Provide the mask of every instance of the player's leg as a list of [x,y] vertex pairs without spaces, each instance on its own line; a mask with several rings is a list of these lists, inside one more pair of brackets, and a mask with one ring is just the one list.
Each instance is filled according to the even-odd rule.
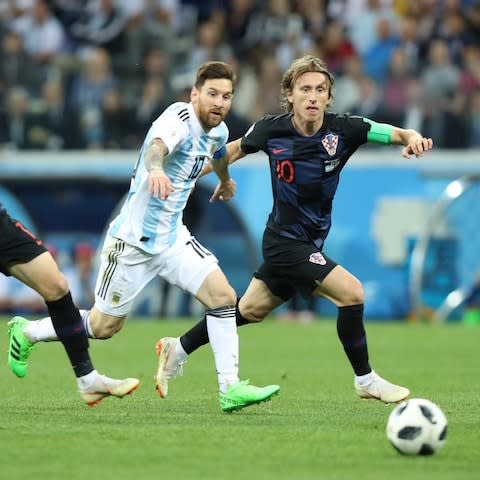
[[[194,287],[192,292],[207,308],[205,316],[196,329],[198,343],[203,344],[210,341],[214,356],[220,389],[220,391],[225,391],[229,385],[238,382],[238,337],[235,322],[235,310],[236,294],[217,264],[213,256],[210,260],[198,260],[199,265],[203,263],[202,270],[195,268],[195,258],[189,263],[188,274],[184,271],[184,276],[193,277],[201,275],[201,283],[198,287]],[[166,337],[157,342],[156,349],[159,356],[159,367],[156,375],[157,391],[162,399],[168,395],[168,382],[181,373],[183,364],[188,354],[179,340],[171,337]],[[176,279],[176,284],[181,284],[181,279]],[[204,272],[208,272],[204,279]]]
[[[118,380],[106,377],[102,375],[91,384],[80,390],[80,394],[86,403],[93,406],[98,403],[105,397],[110,395],[120,398],[132,392],[140,386],[140,381],[134,378],[129,378],[122,380]],[[101,312],[98,308],[96,303],[90,311],[83,311],[84,323],[90,330],[91,334],[91,338],[106,339],[110,338],[122,328],[126,318],[126,314],[121,316],[111,315]]]
[[[238,358],[239,352],[238,337],[235,319],[235,293],[222,272],[218,269],[210,273],[205,280],[197,294],[197,298],[208,307],[206,316],[208,335],[214,355],[219,384],[220,394],[219,399],[222,410],[231,412],[269,399],[279,391],[279,385],[270,385],[263,387],[258,387],[251,385],[244,381],[240,381],[238,377]],[[228,300],[230,304],[224,305],[227,298],[223,296],[229,291]],[[215,307],[219,304],[223,306]]]
[[[168,394],[168,381],[182,373],[184,363],[189,355],[202,346],[209,343],[209,339],[206,316],[178,338],[166,337],[159,340],[156,347],[160,365],[159,372],[160,384],[158,389],[160,395],[163,399]],[[237,299],[235,311],[236,325],[240,326],[260,322],[275,308],[283,303],[282,299],[273,295],[264,282],[253,277],[243,297]]]
[[[205,343],[209,343],[209,332],[206,317],[190,330],[178,338],[167,337],[160,340],[157,344],[157,351],[159,355],[159,368],[157,372],[157,389],[162,399],[168,394],[168,381],[182,373],[182,367],[188,355]],[[281,304],[283,300],[273,295],[262,280],[253,278],[244,295],[237,304],[237,324],[239,314],[243,320],[241,324],[256,323],[264,318],[277,306]],[[227,411],[239,409],[250,404],[257,403],[268,399],[279,391],[278,384],[260,388],[252,386],[239,382],[236,386],[226,393],[221,393],[220,397],[222,409]],[[246,318],[239,312],[243,308],[247,309],[250,319]],[[189,347],[192,351],[186,351]],[[203,296],[200,292],[199,298]]]
[[372,369],[369,363],[368,346],[363,319],[364,297],[363,288],[359,280],[340,265],[336,265],[319,284],[313,292],[315,296],[322,296],[330,300],[338,307],[337,326],[337,333],[355,374],[354,386],[360,398],[376,398],[387,403],[398,402],[406,398],[410,392],[406,388],[389,383],[377,375]]
[[[263,280],[253,277],[244,295],[239,299],[237,311],[242,324],[253,323],[257,323],[261,321],[275,308],[284,302],[283,300],[272,293]],[[232,390],[227,392],[220,400],[223,409],[226,410],[228,406],[235,410],[235,405],[243,401],[248,400],[248,395],[242,399],[242,391],[237,392]],[[278,385],[270,385],[257,391],[254,389],[252,397],[256,397],[260,400],[267,399],[279,392],[280,388]]]
[[[111,313],[101,314],[96,307],[89,311],[83,311],[83,320],[78,321],[80,314],[70,299],[66,311],[57,311],[56,304],[52,306],[47,302],[51,316],[36,322],[28,322],[24,319],[18,318],[14,319],[11,328],[11,346],[13,337],[24,338],[31,350],[32,343],[39,341],[48,341],[60,338],[65,343],[62,337],[68,329],[62,329],[60,322],[66,317],[66,324],[76,318],[75,335],[85,334],[87,327],[91,337],[108,338],[121,328],[129,308],[135,296],[143,286],[142,280],[149,282],[148,275],[144,270],[142,260],[138,261],[141,266],[135,270],[139,278],[128,284],[136,286],[134,291],[125,290],[125,301],[118,301],[118,290],[124,287],[125,279],[128,275],[123,274],[124,264],[136,263],[137,259],[128,258],[122,263],[121,256],[129,257],[129,252],[133,251],[136,256],[137,251],[112,238],[107,238],[105,242],[100,270],[97,282],[97,289],[102,295],[97,297],[97,302],[114,302],[116,308]],[[135,379],[116,380],[103,376],[98,377],[96,382],[84,382],[81,376],[78,381],[81,395],[88,404],[95,404],[104,397],[110,395],[121,397],[139,387],[139,382]],[[50,299],[49,285],[44,282],[45,273],[43,268],[38,271],[29,269],[26,273],[22,273],[22,265],[16,267],[17,276],[47,299]],[[62,277],[55,262],[51,258],[56,273]],[[66,315],[58,320],[59,314]],[[117,271],[117,277],[112,273]],[[52,273],[48,278],[53,279]],[[118,275],[122,280],[118,281]],[[153,272],[150,277],[154,276]]]
[[330,300],[338,307],[337,332],[349,360],[356,375],[363,375],[369,373],[371,369],[369,362],[366,335],[363,322],[363,307],[364,297],[362,285],[356,278],[342,267],[337,264],[333,269],[312,293],[317,296],[322,296]]
[[[89,337],[104,339],[109,338],[121,329],[136,297],[143,288],[156,274],[156,266],[152,267],[150,263],[151,255],[147,255],[117,239],[110,237],[106,237],[102,251],[100,267],[95,288],[96,298],[95,305],[90,311],[81,311],[81,322]],[[54,326],[54,317],[48,317],[35,321],[28,321],[17,316],[12,322],[11,332],[15,332],[15,337],[22,338],[26,346],[23,361],[26,370],[27,360],[34,343],[41,341],[51,341],[59,339],[58,331]],[[40,290],[46,287],[40,282],[35,283],[35,279],[28,279],[26,275],[22,280],[29,283],[32,287]],[[119,389],[115,387],[112,394],[118,396]],[[41,294],[47,295],[49,293],[40,291]]]
[[[178,232],[177,240],[174,245],[157,258],[159,269],[159,275],[162,279],[180,287],[202,301],[198,296],[198,292],[202,291],[202,286],[208,276],[214,271],[218,271],[217,275],[223,275],[218,266],[218,262],[215,256],[201,245],[190,233],[187,228],[183,227]],[[155,377],[157,392],[162,399],[168,395],[168,382],[183,373],[183,365],[188,355],[177,337],[163,337],[156,344],[156,351],[159,358],[157,371]],[[208,342],[208,333],[207,320],[206,315],[191,335],[192,339],[197,345],[194,349]],[[235,295],[225,278],[221,278],[222,286],[227,286],[225,297],[226,305],[235,303]],[[205,294],[201,294],[202,298],[207,296],[208,290],[205,286]],[[228,326],[229,318],[228,314],[224,323]],[[204,305],[208,304],[203,300]],[[214,306],[221,306],[220,303]]]
[[19,280],[39,293],[45,300],[52,322],[53,329],[64,345],[75,372],[84,373],[85,369],[91,369],[91,363],[88,357],[88,342],[80,316],[78,311],[73,303],[65,277],[59,270],[56,263],[50,253],[45,252],[26,263],[16,264],[10,268],[10,273]]
[[[236,302],[235,318],[237,327],[262,321],[272,310],[283,303],[282,299],[273,295],[264,282],[254,277],[251,281],[243,297],[238,298]],[[182,348],[188,356],[203,345],[209,342],[206,318],[205,316],[201,321],[196,324],[188,331],[179,338]]]
[[[292,292],[290,288],[278,280],[264,262],[260,267],[251,281],[244,295],[237,303],[235,314],[237,326],[253,323],[263,320],[273,309],[281,304]],[[162,398],[168,394],[168,381],[173,378],[182,371],[182,366],[188,355],[192,353],[201,346],[209,342],[209,335],[206,316],[201,321],[179,338],[166,337],[157,342],[157,352],[159,356],[159,368],[157,374],[158,391]],[[199,257],[188,250],[179,257],[188,259],[188,265],[196,271],[205,271],[210,261],[216,262],[215,257],[209,254],[199,261]],[[278,297],[271,292],[277,290],[281,292]],[[195,265],[196,262],[206,263],[203,268],[199,265]],[[198,291],[193,290],[193,294],[198,298]],[[203,297],[201,290],[199,295]],[[180,279],[177,284],[181,285]],[[174,271],[179,272],[180,268]]]
[[[131,304],[143,287],[155,276],[155,272],[149,271],[147,262],[150,257],[142,254],[137,250],[114,238],[107,237],[102,248],[101,260],[95,288],[95,306],[90,310],[80,310],[81,319],[88,337],[94,339],[109,339],[122,328]],[[54,341],[59,339],[50,317],[46,317],[39,320],[31,321],[24,326],[24,333],[32,343]]]
[[[131,311],[136,298],[148,283],[156,276],[158,268],[151,256],[113,237],[106,236],[102,250],[100,266],[95,289],[95,304],[89,312],[85,312],[84,317],[93,338],[104,339],[110,338],[121,330],[128,315]],[[118,390],[115,385],[110,385],[110,394],[117,396]]]
[[[159,358],[159,365],[156,376],[157,386],[157,390],[161,398],[165,398],[168,393],[168,382],[178,376],[183,374],[183,365],[189,355],[202,346],[209,343],[209,339],[207,323],[207,312],[202,319],[180,337],[165,337],[160,339],[156,345],[156,351]],[[237,298],[235,309],[235,315],[237,327],[245,324],[250,323],[242,317],[239,311]]]
[[[92,310],[81,310],[80,314],[84,329],[89,338],[99,338],[104,339],[109,338],[122,328],[126,315],[120,314],[116,316],[112,315],[101,315],[97,309],[92,308]],[[14,319],[15,328],[21,331],[28,341],[34,344],[38,342],[43,342],[58,341],[59,337],[53,324],[51,316],[33,321],[28,321],[19,316]],[[123,271],[122,267],[117,265],[122,261],[120,257],[120,247],[118,252],[115,251],[115,242],[110,238],[106,238],[99,273],[97,277],[97,283],[96,292],[100,290],[105,297],[108,292],[107,288],[103,279],[107,277],[110,281],[109,286],[115,286],[114,277],[115,272]],[[22,275],[22,265],[17,267],[17,275],[20,280],[33,288],[43,295],[41,291],[44,288],[43,275],[40,282],[35,283],[36,276],[28,275],[28,271],[31,271],[31,266],[27,267],[28,269],[27,274]],[[98,302],[103,302],[103,299],[97,297]],[[110,257],[110,252],[116,252]],[[45,295],[50,295],[46,291]]]
[[[282,304],[293,292],[290,287],[276,278],[275,270],[270,268],[265,261],[255,274],[242,298],[236,302],[235,318],[237,326],[241,326],[250,323],[256,323],[262,320],[276,307]],[[192,353],[201,346],[209,342],[206,316],[203,319],[178,339],[177,340],[170,337],[160,340],[156,350],[164,353],[160,356],[160,364],[167,356],[167,352],[174,348],[177,353],[174,357],[179,359],[183,363],[187,356]],[[207,262],[208,258],[215,258],[211,256],[206,256],[204,262]],[[191,258],[191,262],[195,262],[195,258]],[[169,349],[164,348],[168,344]],[[273,239],[274,244],[277,239]],[[270,241],[267,237],[266,242]],[[176,370],[180,371],[177,366]]]
[[239,343],[235,320],[235,311],[236,295],[220,268],[216,268],[206,277],[196,295],[197,299],[207,307],[205,316],[210,343],[213,351],[220,388],[222,392],[231,384],[238,382]]
[[[75,374],[81,397],[88,405],[93,406],[106,396],[111,395],[122,397],[136,389],[140,383],[135,379],[129,379],[117,380],[101,375],[94,369],[88,350],[88,339],[78,310],[74,304],[65,278],[58,268],[56,263],[49,253],[45,252],[25,264],[18,264],[10,268],[10,273],[21,281],[37,291],[45,300],[55,332],[63,344]],[[11,347],[9,358],[9,363],[14,373],[21,377],[26,374],[27,363],[32,344],[28,345],[28,338],[22,332],[23,322],[17,317],[16,321],[12,322],[10,332]],[[16,352],[18,356],[18,362],[11,361]],[[27,354],[22,358],[22,343]],[[15,352],[15,344],[19,349]]]
[[[162,277],[190,292],[207,307],[206,315],[197,331],[201,344],[210,341],[213,350],[221,395],[221,404],[223,409],[229,411],[247,406],[268,399],[278,390],[278,386],[259,388],[238,381],[238,337],[236,329],[235,312],[236,294],[223,273],[219,268],[215,257],[184,230],[184,236],[169,253],[164,267],[161,272]],[[157,352],[159,356],[159,367],[156,374],[157,390],[163,399],[168,393],[168,382],[181,372],[181,367],[187,355],[178,339],[168,337],[160,340],[157,344]],[[224,397],[235,390],[236,403],[228,402]]]
[[[279,296],[274,294],[267,284],[270,280],[257,272],[250,282],[244,294],[239,300],[238,310],[242,320],[246,323],[258,323],[265,319],[274,309],[283,304],[285,300]],[[262,267],[258,270],[262,272]]]

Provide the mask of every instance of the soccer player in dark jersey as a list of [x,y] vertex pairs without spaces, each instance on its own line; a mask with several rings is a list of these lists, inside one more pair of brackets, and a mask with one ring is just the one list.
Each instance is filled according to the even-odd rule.
[[[354,387],[360,398],[373,398],[388,403],[398,402],[409,396],[409,389],[385,381],[370,366],[363,319],[364,293],[362,285],[356,277],[323,253],[323,246],[331,226],[332,203],[338,184],[341,170],[358,147],[367,142],[385,144],[403,145],[402,155],[407,158],[411,155],[419,157],[432,148],[432,139],[424,137],[416,131],[378,123],[365,118],[326,112],[333,99],[333,77],[319,58],[308,55],[294,61],[284,75],[282,81],[283,104],[287,113],[278,116],[266,115],[255,123],[242,138],[227,144],[227,153],[231,164],[247,154],[263,150],[269,157],[274,204],[263,236],[263,263],[255,273],[246,291],[237,304],[237,325],[261,321],[275,308],[287,301],[297,291],[304,295],[320,296],[328,299],[338,307],[337,332],[354,372]],[[169,340],[171,351],[162,366],[165,382],[175,377],[179,368],[189,354],[209,340],[206,324],[203,320],[181,337]]]
[[[120,380],[107,377],[98,373],[94,368],[88,350],[88,338],[79,311],[73,302],[67,282],[52,256],[39,239],[20,222],[10,217],[5,208],[0,203],[0,272],[7,276],[13,276],[36,291],[44,298],[56,332],[64,347],[69,358],[75,374],[80,395],[87,405],[94,406],[107,396],[123,397],[136,389],[140,383],[136,378],[129,378]],[[18,316],[9,322],[9,343],[8,364],[15,375],[21,378],[27,374],[27,359],[35,344],[23,333],[23,328],[28,321]]]

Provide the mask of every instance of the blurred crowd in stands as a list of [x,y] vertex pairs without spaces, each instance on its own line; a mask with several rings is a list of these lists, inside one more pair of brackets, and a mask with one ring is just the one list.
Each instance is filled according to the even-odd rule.
[[[69,284],[71,293],[75,302],[80,309],[90,309],[94,302],[94,290],[96,278],[95,250],[93,244],[87,241],[80,241],[72,245],[71,251],[59,251],[53,243],[45,244],[49,251],[55,259],[61,266]],[[37,314],[47,314],[46,303],[38,293],[12,276],[0,275],[0,314],[18,314],[22,315]]]
[[[235,66],[238,78],[232,110],[227,118],[231,139],[239,138],[255,120],[266,113],[280,113],[279,93],[282,74],[294,58],[309,53],[322,57],[335,76],[335,103],[331,110],[367,116],[379,121],[414,128],[433,138],[438,148],[480,148],[480,0],[0,0],[0,151],[19,150],[138,149],[151,122],[174,100],[188,100],[196,70],[203,61],[223,60]],[[59,259],[69,281],[75,301],[82,308],[91,307],[95,276],[93,246],[81,241]],[[44,303],[36,293],[10,278],[0,276],[0,312],[38,313],[46,311]],[[285,318],[310,320],[316,307],[292,305]],[[178,295],[162,290],[161,315],[172,315]]]
[[279,87],[282,74],[294,58],[309,52],[322,57],[336,77],[334,110],[368,116],[377,120],[415,128],[432,137],[439,148],[467,148],[480,146],[480,0],[51,0],[0,0],[0,146],[5,149],[138,149],[150,124],[171,101],[187,99],[196,69],[205,60],[222,60],[232,63],[237,70],[238,80],[232,111],[227,120],[233,139],[244,133],[252,121],[266,113],[279,113]]

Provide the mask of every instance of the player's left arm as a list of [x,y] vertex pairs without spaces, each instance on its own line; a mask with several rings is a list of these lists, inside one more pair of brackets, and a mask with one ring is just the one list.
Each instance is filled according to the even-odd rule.
[[411,129],[405,129],[387,124],[375,122],[369,119],[365,119],[366,122],[370,124],[370,129],[367,134],[367,140],[374,143],[385,144],[403,145],[402,156],[409,159],[410,155],[415,155],[417,158],[423,156],[424,153],[433,148],[433,143],[432,139],[423,136],[415,130]]

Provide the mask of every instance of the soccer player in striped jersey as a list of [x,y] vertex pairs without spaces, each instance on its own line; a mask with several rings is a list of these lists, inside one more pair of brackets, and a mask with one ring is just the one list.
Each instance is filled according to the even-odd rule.
[[[230,164],[250,153],[264,150],[269,160],[274,204],[263,236],[263,263],[255,273],[246,291],[237,304],[237,325],[261,321],[277,307],[287,301],[297,292],[305,296],[321,296],[333,302],[338,307],[337,332],[354,373],[354,388],[360,398],[373,398],[388,403],[396,403],[406,398],[410,393],[407,388],[390,383],[378,375],[370,365],[363,319],[364,293],[362,285],[356,277],[324,254],[323,247],[331,226],[332,203],[337,189],[341,171],[353,153],[364,143],[403,145],[402,155],[407,158],[411,155],[419,157],[432,148],[432,139],[424,137],[416,131],[378,123],[366,118],[335,114],[327,111],[333,99],[333,77],[319,58],[308,55],[293,62],[282,78],[283,105],[287,113],[278,116],[267,115],[256,122],[242,138],[229,143],[227,147],[227,155]],[[184,361],[187,356],[209,340],[206,325],[203,320],[178,339],[168,337],[169,344],[175,346],[170,362]],[[208,173],[209,166],[202,173]]]
[[[118,216],[111,222],[102,248],[100,269],[95,290],[95,304],[90,311],[81,311],[90,338],[109,338],[121,329],[139,293],[156,275],[190,293],[206,306],[205,322],[214,356],[220,391],[219,396],[220,406],[223,411],[237,410],[269,399],[280,390],[278,385],[257,387],[238,379],[239,348],[235,317],[236,294],[218,264],[216,257],[195,239],[182,222],[182,214],[190,194],[205,163],[209,160],[220,181],[214,191],[214,197],[227,201],[235,194],[235,182],[230,178],[226,153],[228,130],[224,120],[232,104],[235,76],[231,66],[222,62],[207,62],[198,69],[195,83],[191,91],[191,103],[178,102],[171,105],[155,120],[147,133],[133,173],[129,192]],[[175,348],[168,341],[161,339],[155,347],[160,361],[156,377],[156,387],[161,399],[167,395],[169,380],[182,372],[182,362],[168,362]],[[22,332],[32,343],[57,339],[50,318],[36,322],[29,322]]]
[[[140,384],[139,379],[129,378],[120,380],[107,377],[98,373],[94,368],[88,351],[89,345],[88,338],[79,311],[73,302],[65,276],[61,273],[53,257],[40,240],[19,221],[11,217],[0,203],[0,272],[7,276],[12,276],[39,293],[45,301],[51,318],[50,327],[56,334],[63,344],[75,374],[80,395],[84,402],[90,406],[97,405],[104,397],[113,396],[120,398],[134,391]],[[15,375],[22,379],[27,373],[27,360],[34,346],[23,331],[29,321],[20,317],[15,317],[8,324],[9,345],[8,364]]]

